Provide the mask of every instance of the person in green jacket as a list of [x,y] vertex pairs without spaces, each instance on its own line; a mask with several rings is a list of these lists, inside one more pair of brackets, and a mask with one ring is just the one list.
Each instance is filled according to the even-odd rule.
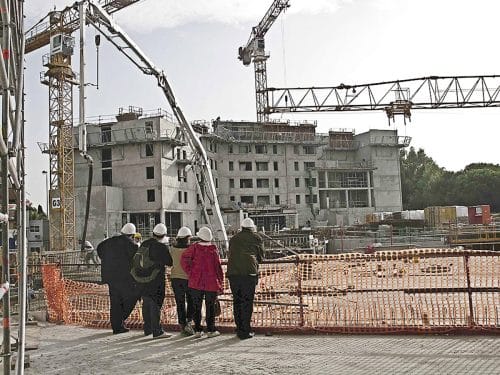
[[263,258],[263,242],[260,236],[255,233],[256,229],[253,219],[247,218],[241,222],[241,231],[232,237],[229,243],[229,252],[227,269],[227,273],[233,297],[233,311],[237,336],[241,339],[247,339],[254,336],[251,326],[251,319],[253,311],[253,305],[255,290],[258,280],[258,266]]
[[178,322],[181,328],[181,333],[189,337],[195,333],[192,325],[194,311],[192,298],[189,292],[188,283],[188,276],[181,266],[180,261],[182,255],[189,246],[192,233],[188,227],[181,227],[178,231],[174,246],[170,247],[170,252],[173,262],[170,278],[172,288],[174,292],[177,309]]

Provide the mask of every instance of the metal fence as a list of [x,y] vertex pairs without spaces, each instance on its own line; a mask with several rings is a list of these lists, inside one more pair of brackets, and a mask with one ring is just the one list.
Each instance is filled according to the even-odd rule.
[[[427,332],[500,332],[500,253],[449,249],[416,249],[369,254],[313,255],[300,255],[263,263],[260,267],[252,324],[256,331],[326,332],[404,333]],[[98,267],[86,269],[77,264],[47,264],[42,266],[44,287],[50,320],[91,327],[109,327],[109,302],[107,286],[98,284],[99,278]],[[224,292],[220,297],[223,311],[215,323],[221,331],[233,331],[232,299],[228,283],[225,279]],[[161,321],[167,328],[174,329],[177,325],[176,308],[173,292],[168,281]],[[140,301],[127,322],[130,326],[141,327],[142,321]],[[94,278],[94,282],[81,281],[85,278]]]

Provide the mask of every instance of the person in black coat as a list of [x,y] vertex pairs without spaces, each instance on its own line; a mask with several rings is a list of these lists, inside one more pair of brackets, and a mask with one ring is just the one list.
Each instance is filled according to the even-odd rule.
[[161,309],[164,301],[166,284],[165,281],[165,266],[172,266],[172,260],[166,241],[167,227],[161,223],[155,226],[153,230],[153,238],[144,241],[140,247],[149,247],[149,257],[155,264],[155,268],[159,269],[159,271],[152,281],[140,285],[141,295],[143,301],[143,305],[142,309],[144,322],[144,332],[145,336],[153,334],[153,338],[170,337],[170,335],[164,332],[160,324]]
[[133,241],[133,236],[136,231],[135,225],[131,223],[127,223],[122,227],[120,235],[109,238],[100,243],[97,248],[98,255],[101,260],[101,278],[103,283],[107,283],[109,288],[110,302],[110,317],[113,334],[124,333],[130,331],[124,326],[124,321],[127,319],[134,308],[139,298],[139,294],[134,281],[130,273],[130,267],[132,258],[138,249],[137,245]]

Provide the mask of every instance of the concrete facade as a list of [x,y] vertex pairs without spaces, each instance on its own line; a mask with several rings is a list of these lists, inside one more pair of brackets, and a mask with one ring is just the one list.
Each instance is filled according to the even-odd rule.
[[[95,244],[107,237],[118,233],[122,225],[129,221],[135,223],[139,232],[146,237],[151,236],[153,227],[161,221],[167,225],[169,236],[176,232],[181,225],[193,226],[198,218],[194,177],[184,172],[191,156],[190,151],[182,140],[182,135],[170,116],[163,111],[145,115],[138,109],[129,108],[129,112],[121,112],[115,121],[87,125],[87,134],[88,154],[94,159],[90,213],[86,238]],[[75,153],[75,174],[77,238],[81,238],[85,209],[88,181],[88,166],[86,161]],[[75,131],[75,145],[78,141],[78,135]]]
[[29,224],[27,228],[27,240],[28,254],[36,253],[41,254],[49,250],[49,224],[47,219],[41,219],[39,220],[29,220]]
[[317,134],[315,124],[272,123],[264,125],[245,122],[219,122],[214,123],[214,132],[203,135],[202,139],[212,164],[218,190],[219,202],[231,230],[238,226],[239,210],[243,210],[267,230],[288,227],[319,225],[348,225],[365,222],[366,214],[378,211],[397,211],[402,209],[401,182],[400,177],[399,148],[409,146],[410,138],[397,136],[397,130],[373,130],[357,135],[352,131],[343,130],[331,131],[327,134]]
[[[227,122],[217,121],[210,124],[195,124],[207,153],[227,231],[236,231],[242,218],[248,215],[257,221],[258,226],[270,230],[316,225],[347,225],[365,221],[366,214],[378,211],[397,211],[402,209],[401,187],[399,163],[399,148],[409,146],[409,137],[398,137],[396,130],[373,130],[357,135],[352,131],[340,130],[322,134],[316,133],[316,124],[269,123],[264,125],[251,122]],[[162,222],[166,224],[170,235],[174,235],[180,226],[186,225],[196,230],[203,224],[195,177],[191,170],[192,156],[176,123],[164,112],[148,115],[130,109],[117,116],[117,120],[87,126],[88,153],[94,159],[93,187],[87,237],[92,243],[99,243],[104,237],[114,235],[126,221],[133,221],[143,235],[149,236],[155,224]],[[77,235],[80,239],[84,219],[88,167],[84,159],[78,155],[75,159],[75,174],[77,225]]]

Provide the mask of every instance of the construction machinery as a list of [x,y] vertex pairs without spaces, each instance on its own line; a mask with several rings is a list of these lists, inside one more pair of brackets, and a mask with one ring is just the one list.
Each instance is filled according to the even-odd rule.
[[270,98],[269,104],[264,110],[264,114],[268,116],[273,113],[298,112],[344,112],[382,110],[386,112],[389,121],[399,114],[410,121],[412,109],[438,109],[500,107],[500,75],[481,75],[479,76],[433,76],[420,78],[351,85],[342,84],[332,87],[265,88],[266,97]]
[[389,120],[393,120],[400,115],[406,120],[411,120],[411,109],[437,109],[500,107],[500,76],[494,75],[460,76],[436,76],[359,84],[342,84],[335,86],[279,88],[267,88],[266,60],[270,57],[265,51],[265,35],[279,15],[290,6],[289,0],[274,0],[259,24],[253,28],[247,44],[239,48],[238,57],[247,67],[253,60],[255,72],[257,122],[268,122],[270,114],[298,112],[342,112],[384,110]]
[[[47,71],[41,74],[41,82],[49,87],[49,144],[39,144],[42,152],[49,155],[49,176],[50,186],[48,211],[51,219],[49,233],[51,250],[61,251],[75,248],[75,214],[73,128],[73,86],[78,84],[78,76],[73,72],[71,64],[75,39],[70,35],[80,27],[80,14],[77,6],[73,5],[65,8],[61,11],[53,11],[26,32],[26,39],[25,52],[29,53],[50,44],[50,53],[43,55],[43,64],[47,67]],[[110,14],[136,3],[141,0],[99,0],[104,10]]]
[[269,115],[266,111],[268,104],[267,77],[266,60],[270,57],[265,51],[265,41],[264,37],[280,14],[289,7],[289,0],[274,0],[264,16],[257,26],[253,27],[250,37],[246,45],[239,48],[238,53],[238,57],[246,67],[253,61],[254,65],[255,77],[256,107],[258,122],[264,122],[269,120]]
[[207,224],[211,226],[215,238],[223,243],[223,247],[227,249],[227,235],[219,205],[214,181],[206,152],[191,124],[187,121],[176,99],[164,72],[157,67],[109,15],[104,8],[97,1],[85,1],[86,6],[86,20],[98,30],[102,35],[134,64],[142,73],[155,77],[168,102],[181,129],[182,140],[186,142],[193,152],[192,172],[194,173],[204,218]]
[[[44,74],[47,78],[51,94],[50,122],[51,126],[50,141],[47,150],[51,159],[51,184],[50,197],[51,205],[50,218],[52,251],[74,248],[74,206],[73,183],[72,126],[72,87],[77,81],[70,67],[73,42],[60,32],[60,38],[51,37],[51,54],[48,59],[49,72]],[[198,192],[205,221],[212,227],[215,237],[227,246],[227,236],[219,206],[213,178],[206,153],[192,126],[186,119],[177,102],[164,72],[156,67],[152,62],[110,16],[106,6],[111,2],[79,1],[62,11],[72,20],[64,22],[68,30],[74,30],[78,27],[75,20],[82,20],[85,16],[85,22],[92,25],[112,44],[145,74],[154,76],[170,105],[182,131],[182,138],[193,151],[194,157],[192,170],[196,177]],[[135,2],[113,2],[116,7],[119,3],[129,5]],[[45,37],[45,33],[40,33],[40,38]]]

